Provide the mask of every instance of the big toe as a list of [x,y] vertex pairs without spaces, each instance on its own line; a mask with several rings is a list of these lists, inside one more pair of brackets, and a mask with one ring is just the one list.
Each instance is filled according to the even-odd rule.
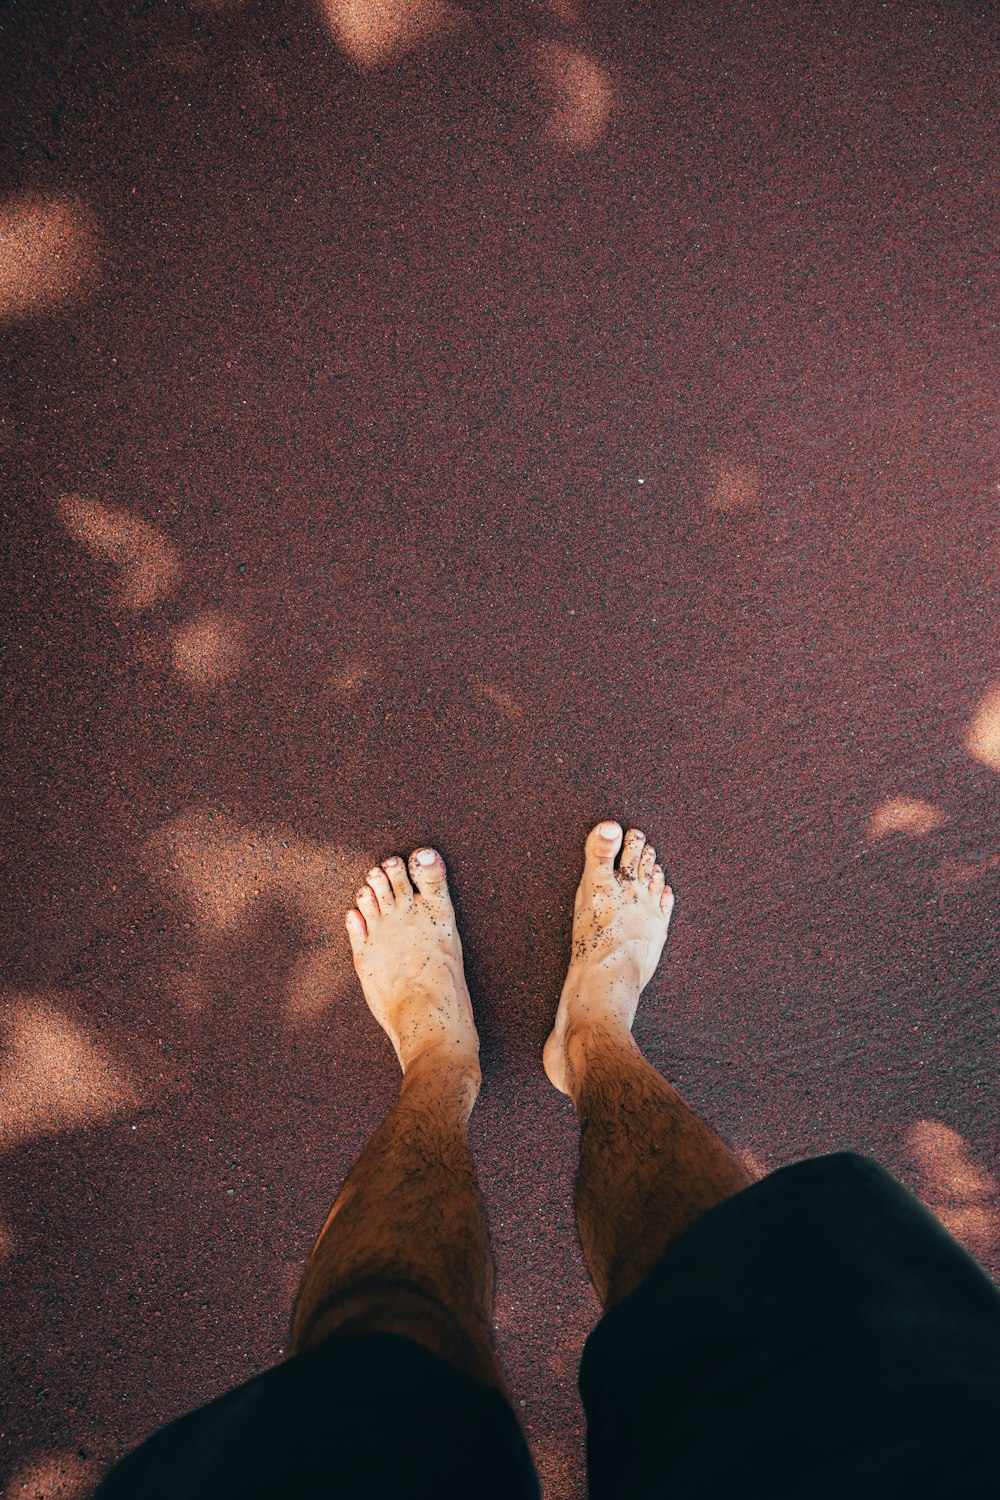
[[447,876],[443,858],[436,850],[428,848],[416,850],[410,857],[409,866],[411,877],[421,895],[432,897],[447,897]]
[[622,842],[623,832],[621,825],[613,821],[606,821],[595,826],[588,835],[585,845],[586,868],[594,876],[610,878],[613,873],[614,861]]

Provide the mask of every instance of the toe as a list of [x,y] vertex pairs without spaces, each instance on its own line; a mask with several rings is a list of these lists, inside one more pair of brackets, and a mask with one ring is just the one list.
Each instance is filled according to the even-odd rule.
[[625,836],[620,863],[620,873],[631,879],[637,879],[640,859],[645,845],[645,836],[640,830],[630,829]]
[[397,901],[407,902],[411,900],[413,893],[405,864],[402,859],[397,856],[392,856],[383,862]]
[[586,867],[592,875],[604,879],[610,879],[613,874],[614,860],[617,854],[622,835],[622,828],[617,822],[608,821],[596,825],[588,835],[585,845]]
[[669,918],[672,912],[674,904],[674,892],[670,886],[666,886],[663,891],[660,898],[660,909],[663,914]]
[[654,864],[650,882],[651,889],[658,896],[662,894],[665,883],[665,875],[662,867],[658,864]]
[[356,897],[357,905],[366,922],[366,926],[370,929],[373,923],[377,921],[380,916],[380,910],[374,893],[369,886],[365,885],[358,892]]
[[446,871],[443,859],[437,851],[427,848],[416,850],[410,857],[410,874],[414,884],[422,896],[439,896],[447,893]]
[[357,909],[353,908],[346,913],[345,921],[353,953],[358,957],[364,945],[367,937],[367,929],[363,918]]
[[655,848],[647,843],[643,849],[639,864],[639,878],[641,882],[648,883],[651,879],[655,862]]
[[381,866],[371,868],[367,875],[367,883],[374,892],[377,899],[380,911],[383,915],[395,905],[395,896],[388,876]]

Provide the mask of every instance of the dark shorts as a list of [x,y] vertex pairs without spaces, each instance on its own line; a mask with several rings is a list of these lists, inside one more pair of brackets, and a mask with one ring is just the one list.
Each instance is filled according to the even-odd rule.
[[[868,1157],[844,1151],[785,1166],[708,1212],[677,1239],[641,1286],[603,1318],[585,1343],[579,1384],[588,1420],[588,1468],[591,1499],[719,1500],[733,1495],[853,1500],[1000,1494],[1000,1293],[980,1265],[891,1174]],[[538,1482],[518,1422],[504,1398],[408,1339],[389,1334],[344,1332],[169,1426],[120,1463],[98,1492],[99,1500],[184,1496],[188,1500],[266,1497],[363,1497],[367,1500],[539,1497]]]

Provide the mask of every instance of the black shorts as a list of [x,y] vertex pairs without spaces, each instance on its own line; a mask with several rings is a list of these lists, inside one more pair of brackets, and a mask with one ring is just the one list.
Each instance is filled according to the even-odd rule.
[[[643,1283],[600,1321],[585,1344],[579,1387],[588,1419],[587,1457],[591,1500],[722,1500],[733,1495],[842,1500],[1000,1495],[1000,1293],[980,1265],[891,1174],[868,1157],[842,1151],[785,1166],[709,1211],[676,1240]],[[389,1334],[345,1331],[162,1430],[117,1466],[99,1489],[97,1500],[183,1496],[187,1500],[314,1497],[538,1500],[539,1485],[518,1421],[504,1398],[409,1339]]]

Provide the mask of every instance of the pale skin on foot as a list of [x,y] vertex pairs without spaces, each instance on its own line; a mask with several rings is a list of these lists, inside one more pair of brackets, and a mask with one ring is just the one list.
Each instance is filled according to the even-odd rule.
[[542,1061],[552,1084],[572,1097],[574,1070],[578,1070],[580,1038],[589,1028],[602,1025],[623,1025],[631,1031],[640,995],[657,968],[665,944],[675,897],[656,858],[656,852],[639,830],[630,829],[625,836],[618,869],[614,863],[622,834],[618,824],[606,821],[592,830],[587,840],[584,872],[575,897],[571,959],[553,1029],[545,1047]]
[[369,871],[366,885],[358,891],[357,906],[346,917],[355,966],[368,1006],[391,1040],[404,1073],[427,1049],[440,1049],[457,1063],[466,1062],[473,1073],[478,1072],[479,1041],[464,973],[462,948],[442,857],[434,850],[419,850],[411,857],[414,885],[401,858],[394,856]]
[[[408,1065],[427,1048],[445,1048],[456,1058],[478,1056],[479,1043],[462,962],[462,950],[443,861],[435,850],[421,850],[410,860],[419,889],[415,894],[401,858],[393,857],[371,870],[346,921],[356,968],[369,1008],[390,1037],[405,1074]],[[569,1095],[566,1049],[582,1028],[599,1023],[623,1023],[631,1029],[641,992],[656,970],[666,939],[675,898],[653,849],[639,830],[629,830],[622,846],[620,866],[614,864],[621,840],[620,825],[605,822],[592,830],[587,841],[584,873],[576,893],[571,960],[553,1030],[545,1046],[544,1064],[551,1083]]]
[[[370,871],[345,922],[364,999],[392,1042],[402,1069],[400,1098],[370,1139],[337,1198],[310,1257],[296,1301],[289,1346],[295,1354],[342,1329],[401,1333],[509,1395],[493,1342],[495,1270],[483,1204],[468,1146],[467,1123],[480,1088],[479,1044],[444,862],[437,850],[420,850],[406,864],[395,855]],[[641,1282],[675,1236],[709,1208],[753,1181],[727,1147],[641,1054],[630,1033],[640,994],[659,964],[673,909],[673,893],[642,832],[610,823],[594,826],[585,840],[583,875],[576,895],[571,959],[542,1063],[552,1084],[572,1098],[580,1123],[580,1167],[576,1191],[577,1223],[590,1274],[607,1309]]]

